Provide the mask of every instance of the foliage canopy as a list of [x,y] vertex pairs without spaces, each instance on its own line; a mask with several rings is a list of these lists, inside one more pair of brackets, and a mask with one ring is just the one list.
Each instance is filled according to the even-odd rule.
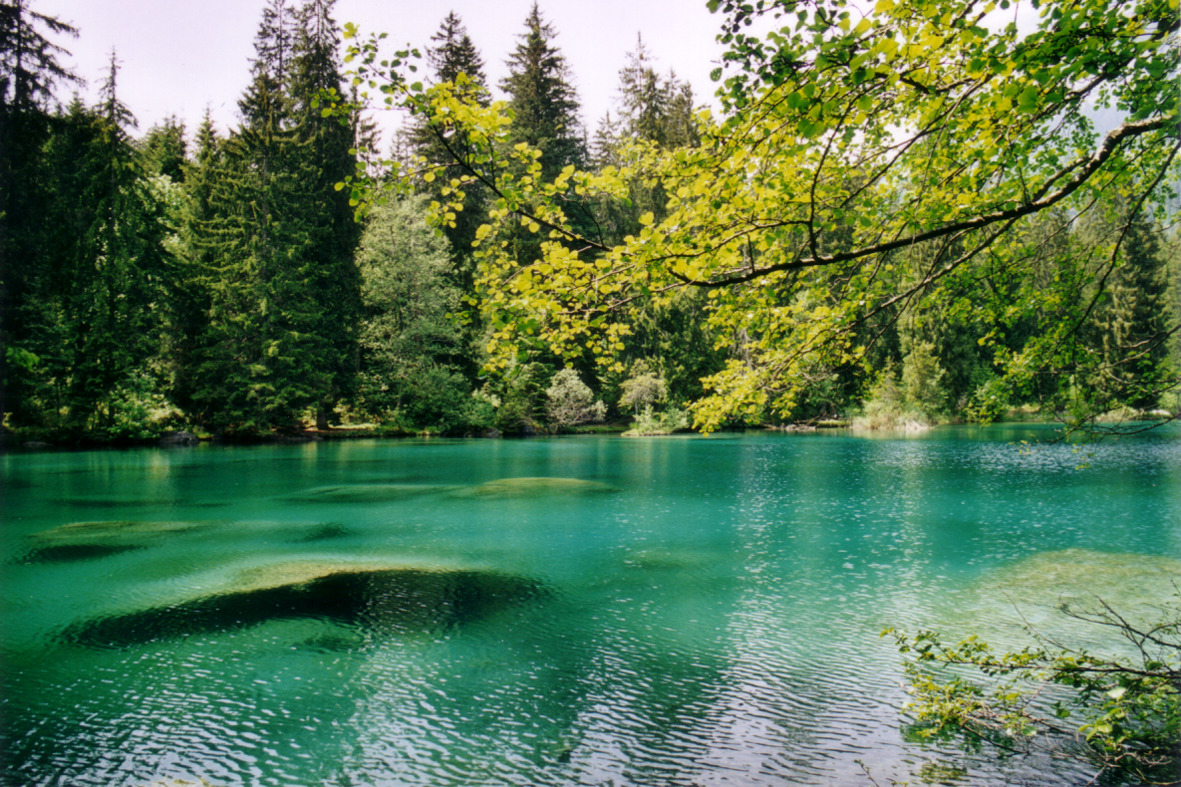
[[[493,206],[475,241],[481,298],[491,326],[491,368],[500,368],[533,347],[549,346],[569,360],[593,358],[618,373],[629,307],[658,302],[685,286],[710,290],[710,321],[721,336],[742,332],[743,352],[705,382],[709,393],[694,406],[701,427],[795,411],[808,383],[860,362],[900,311],[937,292],[953,312],[974,311],[985,325],[980,340],[1010,388],[1035,386],[1040,373],[1084,378],[1105,361],[1080,348],[1079,335],[1103,291],[1091,286],[1116,264],[1133,217],[1157,209],[1162,186],[1175,180],[1178,145],[1178,17],[1176,0],[1149,0],[1119,5],[1093,0],[1022,3],[958,0],[911,3],[879,0],[870,9],[837,0],[744,3],[714,0],[710,7],[723,14],[728,63],[739,67],[722,83],[726,112],[719,120],[700,115],[700,145],[670,149],[636,143],[619,166],[585,173],[570,166],[545,179],[534,147],[512,139],[509,107],[466,104],[457,88],[443,83],[426,90],[379,62],[377,38],[352,45],[353,80],[424,116],[441,139],[462,131],[470,146],[433,172],[451,185],[437,209],[443,224],[453,221],[459,195],[476,182],[493,194]],[[595,230],[594,200],[626,199],[628,183],[660,184],[669,199],[662,216],[643,214],[638,231],[614,243]],[[1059,240],[1092,212],[1118,205],[1118,229],[1084,262]],[[1040,323],[1036,338],[1016,349],[1005,345],[1005,332],[1033,313]],[[510,239],[523,228],[540,236],[539,254],[521,259]],[[759,17],[787,24],[761,38],[743,32]],[[1051,272],[1037,287],[1015,279],[1036,265]],[[1033,231],[1052,214],[1063,224],[1057,233]],[[1114,115],[1122,121],[1102,134],[1094,118]],[[358,187],[355,202],[374,198]]]

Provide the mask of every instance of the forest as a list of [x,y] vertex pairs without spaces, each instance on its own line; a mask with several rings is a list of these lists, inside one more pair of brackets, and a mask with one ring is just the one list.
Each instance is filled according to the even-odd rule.
[[[65,445],[150,440],[177,429],[232,440],[362,427],[365,434],[525,435],[613,424],[643,433],[855,422],[871,429],[1038,416],[1080,426],[1176,417],[1181,410],[1181,247],[1178,242],[1177,0],[1040,2],[1035,26],[1019,25],[1008,1],[878,2],[871,12],[844,2],[710,1],[727,54],[715,74],[721,111],[711,111],[639,41],[620,70],[615,109],[588,129],[556,32],[536,3],[525,20],[502,83],[488,85],[484,59],[453,12],[419,51],[382,54],[383,39],[334,20],[333,0],[266,1],[237,128],[222,136],[208,118],[194,130],[174,120],[138,134],[133,109],[121,103],[115,55],[96,106],[65,100],[76,77],[60,64],[75,29],[19,0],[0,5],[0,333],[4,439]],[[384,103],[406,114],[398,139],[381,151],[367,110]]]

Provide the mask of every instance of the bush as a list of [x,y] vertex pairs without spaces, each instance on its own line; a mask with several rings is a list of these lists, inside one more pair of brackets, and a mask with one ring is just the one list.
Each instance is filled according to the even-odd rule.
[[942,409],[943,392],[941,384],[945,374],[935,353],[934,345],[929,342],[917,342],[903,360],[902,379],[902,390],[906,404],[910,409],[929,417],[938,414]]
[[689,418],[686,412],[679,408],[671,407],[660,413],[654,413],[650,404],[636,417],[631,428],[623,434],[631,436],[643,436],[666,435],[689,428]]
[[645,407],[650,411],[653,405],[667,400],[668,390],[664,378],[653,372],[646,361],[636,361],[632,368],[632,375],[620,385],[622,393],[619,403],[620,408],[631,408],[637,417]]
[[882,430],[904,429],[909,431],[925,429],[930,426],[930,419],[923,413],[910,406],[903,388],[899,384],[891,365],[882,373],[873,387],[860,415],[852,419],[852,426],[857,429]]
[[563,369],[554,376],[547,391],[547,417],[552,428],[561,429],[587,423],[595,423],[603,421],[606,415],[606,407],[602,401],[595,400],[592,390],[583,383],[576,371],[572,369]]

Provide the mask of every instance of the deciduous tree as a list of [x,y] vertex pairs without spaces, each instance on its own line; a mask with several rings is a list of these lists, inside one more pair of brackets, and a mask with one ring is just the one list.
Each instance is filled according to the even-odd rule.
[[[1153,209],[1174,173],[1178,145],[1178,17],[1172,0],[1145,0],[1118,8],[1097,0],[1007,5],[1009,14],[987,0],[947,0],[921,5],[881,0],[871,8],[836,0],[712,4],[723,15],[729,62],[740,67],[725,77],[726,113],[703,131],[700,147],[641,151],[624,170],[587,173],[528,165],[540,153],[526,144],[498,156],[512,136],[499,108],[459,107],[447,92],[419,93],[395,74],[386,89],[433,118],[446,106],[480,150],[459,162],[469,177],[487,184],[495,200],[488,227],[479,233],[483,298],[490,316],[492,368],[540,345],[572,358],[592,353],[613,369],[626,347],[628,306],[643,298],[665,298],[684,286],[706,290],[711,298],[710,323],[716,335],[742,335],[741,351],[705,382],[709,390],[693,411],[701,427],[793,415],[813,374],[863,363],[874,347],[864,328],[886,313],[892,320],[942,287],[973,294],[985,323],[978,341],[994,349],[996,370],[1016,390],[1032,390],[1039,378],[1084,378],[1095,355],[1077,351],[1088,319],[1090,273],[1059,250],[1058,236],[1027,231],[1038,216],[1061,210],[1070,231],[1090,209],[1120,201],[1136,210]],[[635,177],[661,186],[668,194],[665,216],[644,213],[638,230],[616,242],[589,230],[566,195],[623,199]],[[1008,347],[1003,327],[1017,318],[1013,312],[1036,315],[1042,330],[1019,347]],[[522,224],[544,235],[536,256],[523,259],[507,241]],[[893,274],[901,254],[923,243],[925,266],[904,283]],[[745,26],[759,13],[787,23],[772,36],[753,38]],[[1094,128],[1094,109],[1116,111],[1123,120],[1103,133]],[[1019,272],[1019,302],[1006,304],[1002,293]],[[362,46],[356,53],[371,75],[374,61]],[[1034,261],[1052,276],[1036,280]]]

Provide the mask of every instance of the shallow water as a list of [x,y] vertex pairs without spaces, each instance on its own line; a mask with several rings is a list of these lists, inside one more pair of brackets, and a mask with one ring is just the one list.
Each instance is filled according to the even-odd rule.
[[114,452],[16,454],[0,457],[3,505],[0,539],[0,710],[4,785],[143,785],[173,779],[221,785],[699,785],[870,784],[860,760],[879,784],[940,778],[959,784],[1069,785],[1087,780],[1086,769],[1058,760],[974,758],[904,742],[898,708],[905,699],[899,656],[880,630],[940,626],[953,635],[978,631],[1002,642],[1019,642],[1021,616],[1058,634],[1077,635],[1052,609],[1064,596],[1083,601],[1094,587],[1125,609],[1156,602],[1181,575],[1181,432],[1175,429],[1081,448],[1036,442],[1046,429],[951,429],[916,438],[864,438],[835,434],[648,439],[574,438],[519,441],[398,441]]

